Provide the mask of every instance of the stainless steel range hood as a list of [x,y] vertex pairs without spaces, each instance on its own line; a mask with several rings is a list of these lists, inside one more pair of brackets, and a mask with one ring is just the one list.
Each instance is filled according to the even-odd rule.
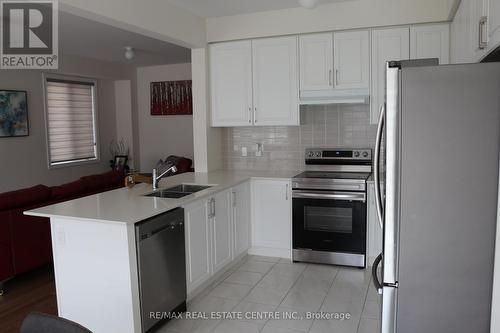
[[366,104],[370,103],[370,94],[369,89],[337,89],[333,90],[302,91],[300,91],[300,105],[335,104]]

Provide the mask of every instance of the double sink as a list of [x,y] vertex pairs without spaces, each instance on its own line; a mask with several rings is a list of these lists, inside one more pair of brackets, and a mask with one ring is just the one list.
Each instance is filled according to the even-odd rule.
[[159,190],[149,194],[144,195],[148,197],[171,198],[181,198],[188,195],[207,189],[212,187],[214,185],[199,185],[185,184],[181,184],[176,186],[165,189]]

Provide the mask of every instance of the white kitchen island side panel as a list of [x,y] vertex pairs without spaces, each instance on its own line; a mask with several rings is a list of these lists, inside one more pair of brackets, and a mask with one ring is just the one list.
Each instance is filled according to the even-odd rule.
[[94,333],[107,333],[111,332],[130,333],[141,333],[140,307],[134,225],[84,221],[67,218],[51,218],[51,229],[58,310],[59,316],[72,320],[88,328]]

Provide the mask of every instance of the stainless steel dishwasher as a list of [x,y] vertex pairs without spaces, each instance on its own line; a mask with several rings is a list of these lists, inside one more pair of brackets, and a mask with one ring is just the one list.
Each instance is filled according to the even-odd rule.
[[167,319],[166,313],[175,312],[184,312],[186,308],[186,286],[184,220],[184,209],[179,208],[138,223],[135,227],[139,276],[139,285],[142,325],[142,332],[146,332]]

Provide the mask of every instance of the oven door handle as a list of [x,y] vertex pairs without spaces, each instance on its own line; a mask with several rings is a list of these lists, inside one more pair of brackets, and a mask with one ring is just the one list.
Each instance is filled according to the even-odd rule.
[[335,200],[350,201],[361,201],[366,202],[366,194],[359,192],[354,193],[338,192],[334,192],[328,191],[330,192],[314,191],[300,191],[294,190],[292,197],[295,198],[319,199]]

